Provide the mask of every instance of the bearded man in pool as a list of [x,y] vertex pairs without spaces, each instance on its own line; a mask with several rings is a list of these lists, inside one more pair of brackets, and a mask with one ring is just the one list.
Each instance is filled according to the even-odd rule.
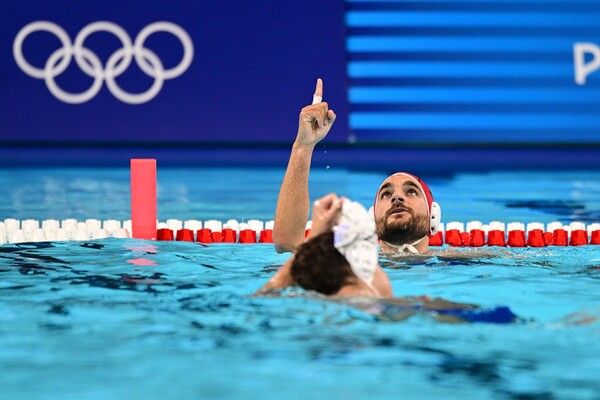
[[[274,244],[278,252],[294,252],[298,246],[304,242],[304,234],[309,212],[308,178],[314,146],[325,137],[331,128],[336,118],[335,112],[329,109],[327,102],[322,102],[323,88],[322,80],[318,78],[312,105],[303,108],[300,113],[298,133],[294,143],[277,202],[273,235]],[[434,201],[430,190],[424,182],[412,174],[402,172],[391,175],[381,185],[376,195],[373,210],[377,234],[379,239],[382,254],[424,253],[428,251],[429,237],[437,232],[441,214],[439,206]]]

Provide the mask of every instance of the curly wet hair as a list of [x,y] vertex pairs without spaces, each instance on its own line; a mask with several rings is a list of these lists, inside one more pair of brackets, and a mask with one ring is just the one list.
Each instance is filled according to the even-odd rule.
[[291,266],[291,275],[296,284],[307,290],[313,290],[326,295],[331,295],[337,293],[342,287],[350,282],[354,276],[349,264],[343,255],[334,247],[333,240],[333,232],[326,232],[307,241],[298,248]]

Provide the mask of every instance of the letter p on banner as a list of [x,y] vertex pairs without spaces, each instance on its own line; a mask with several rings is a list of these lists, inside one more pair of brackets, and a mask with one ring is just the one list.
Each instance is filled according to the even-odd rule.
[[[592,43],[574,43],[574,54],[575,82],[579,85],[585,85],[587,76],[600,68],[600,47]],[[587,63],[585,62],[585,54],[590,54],[594,57]]]

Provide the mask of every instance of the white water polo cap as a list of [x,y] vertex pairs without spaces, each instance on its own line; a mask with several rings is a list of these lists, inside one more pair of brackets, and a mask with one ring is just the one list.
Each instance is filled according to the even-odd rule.
[[372,212],[374,217],[378,201],[381,188],[389,178],[397,176],[405,176],[415,182],[421,191],[423,193],[428,211],[429,219],[430,222],[427,236],[431,237],[437,233],[439,229],[439,225],[441,221],[441,208],[438,203],[434,201],[433,195],[427,184],[422,180],[416,176],[406,172],[398,172],[391,175],[384,180],[377,191]]
[[367,211],[361,204],[345,199],[342,205],[341,214],[337,223],[333,228],[334,238],[334,246],[347,260],[354,274],[362,281],[372,288],[372,284],[378,264],[378,246],[377,237],[375,231],[375,223]]

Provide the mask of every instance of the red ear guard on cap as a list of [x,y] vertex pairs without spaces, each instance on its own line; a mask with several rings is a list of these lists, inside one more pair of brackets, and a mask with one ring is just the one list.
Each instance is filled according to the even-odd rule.
[[[429,217],[430,223],[428,235],[430,237],[437,233],[439,229],[439,225],[441,221],[441,208],[438,203],[434,201],[431,191],[426,183],[416,176],[406,172],[399,172],[391,175],[386,180],[393,176],[402,175],[406,176],[412,179],[417,183],[425,197],[425,199],[429,212]],[[378,193],[376,193],[373,209],[373,217],[374,215],[374,209],[377,205]]]

